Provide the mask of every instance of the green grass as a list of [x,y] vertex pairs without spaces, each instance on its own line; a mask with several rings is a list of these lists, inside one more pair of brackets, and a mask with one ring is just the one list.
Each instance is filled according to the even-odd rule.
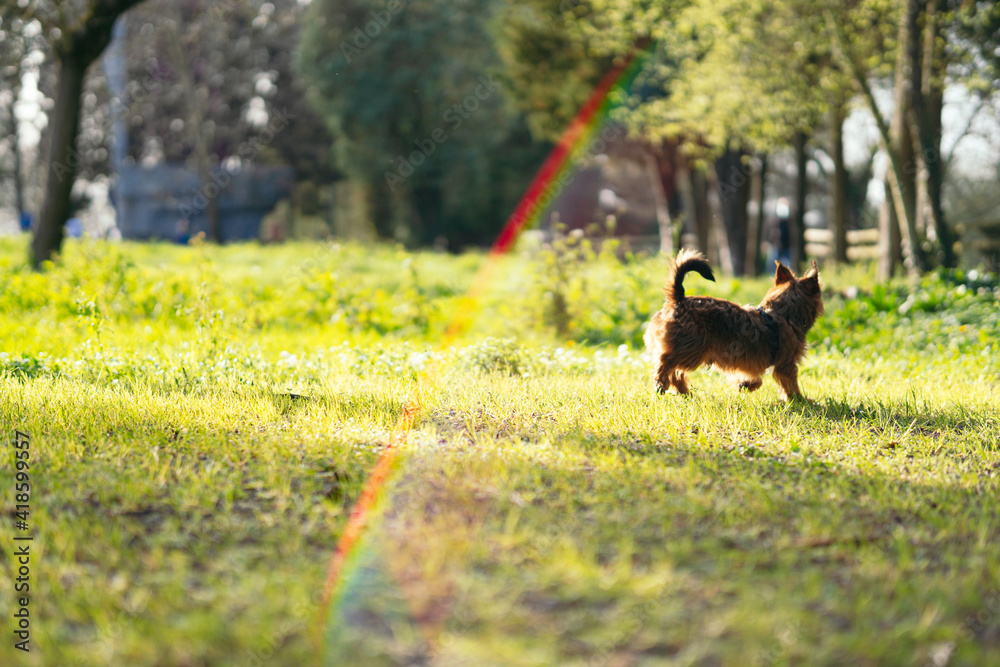
[[[0,577],[1,665],[316,665],[312,632],[329,559],[366,478],[419,384],[422,396],[416,424],[324,628],[324,665],[979,665],[1000,663],[1000,521],[996,501],[1000,487],[1000,286],[994,276],[941,272],[914,284],[875,285],[866,270],[823,271],[827,313],[813,330],[799,380],[814,404],[780,402],[773,381],[753,395],[740,394],[711,369],[693,373],[691,397],[656,396],[640,349],[641,324],[658,305],[664,260],[562,248],[504,259],[483,294],[468,332],[446,351],[436,346],[453,317],[474,311],[462,297],[485,258],[321,245],[196,247],[70,243],[63,263],[40,275],[24,269],[22,240],[0,243],[0,427],[32,436],[32,653],[14,652],[9,623],[15,603],[11,576]],[[688,289],[751,303],[767,289],[764,279],[710,284],[691,276]],[[0,508],[13,512],[13,456],[0,457]],[[12,518],[0,523],[0,544],[9,552],[15,531]]]

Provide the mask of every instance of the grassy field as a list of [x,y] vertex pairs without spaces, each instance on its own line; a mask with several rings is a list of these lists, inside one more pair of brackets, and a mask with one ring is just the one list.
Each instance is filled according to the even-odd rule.
[[[1000,451],[1000,283],[995,276],[950,272],[878,287],[863,269],[823,272],[827,313],[813,330],[799,382],[814,404],[782,404],[772,380],[754,395],[740,394],[709,368],[693,373],[691,397],[656,396],[640,346],[643,322],[658,307],[665,260],[593,251],[573,241],[503,259],[476,303],[462,297],[485,259],[343,245],[193,247],[70,243],[63,264],[39,275],[23,268],[24,242],[2,239],[0,250],[0,428],[31,437],[31,653],[13,649],[14,561],[6,557],[0,585],[0,665],[77,665],[962,665],[1000,664]],[[352,556],[337,598],[326,616],[318,602],[331,554],[369,473],[419,386],[419,411],[370,529]],[[9,555],[15,543],[14,450],[0,458],[0,546]],[[688,291],[756,303],[768,282],[688,277]],[[461,315],[471,326],[448,350],[438,346],[450,321]]]

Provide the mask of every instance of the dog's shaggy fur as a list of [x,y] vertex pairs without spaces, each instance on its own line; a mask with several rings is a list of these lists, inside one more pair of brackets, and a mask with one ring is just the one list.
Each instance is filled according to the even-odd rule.
[[653,317],[645,333],[645,345],[654,358],[656,386],[661,394],[672,386],[679,394],[689,393],[685,373],[708,363],[731,375],[742,390],[753,391],[762,386],[762,374],[771,367],[785,399],[802,397],[797,378],[797,365],[806,350],[806,334],[824,308],[816,264],[799,280],[789,269],[778,262],[773,286],[758,307],[740,306],[724,299],[684,296],[683,280],[686,273],[694,270],[707,280],[714,281],[714,276],[706,258],[697,252],[682,250],[674,261],[664,289],[665,305]]

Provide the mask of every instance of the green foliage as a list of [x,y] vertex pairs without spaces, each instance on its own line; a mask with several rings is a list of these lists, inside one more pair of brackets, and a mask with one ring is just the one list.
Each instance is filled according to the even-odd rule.
[[[554,665],[616,661],[641,664],[666,653],[704,664],[908,664],[926,662],[947,646],[956,665],[995,664],[1000,657],[991,636],[1000,582],[995,556],[997,472],[1000,279],[986,273],[937,272],[916,283],[877,284],[861,269],[823,270],[827,311],[811,333],[800,381],[815,404],[781,404],[773,382],[751,395],[737,393],[718,372],[697,370],[690,398],[654,394],[649,361],[638,346],[644,321],[660,304],[666,262],[571,238],[540,253],[501,258],[476,303],[463,299],[485,257],[318,244],[208,247],[71,242],[63,262],[40,274],[21,269],[23,242],[0,239],[0,421],[32,435],[32,647],[28,665],[309,664],[318,661],[311,631],[324,622],[326,662],[370,665],[413,663],[431,655],[442,664]],[[328,614],[317,605],[331,555],[380,452],[413,399],[415,422],[399,445],[400,460]],[[688,291],[756,303],[767,280],[707,282],[689,275]],[[566,295],[567,337],[541,318],[543,290],[557,284]],[[448,323],[462,314],[473,326],[448,349],[438,347]],[[0,609],[13,607],[10,577],[0,579]],[[25,662],[7,641],[0,646],[0,664]],[[0,456],[0,480],[10,480],[12,458]],[[10,545],[16,528],[0,522],[0,541]]]
[[[279,361],[272,356],[282,351],[299,356],[304,343],[330,348],[347,343],[353,356],[377,341],[413,344],[404,358],[441,338],[454,318],[470,308],[463,296],[484,256],[476,254],[453,256],[408,252],[398,247],[365,248],[354,244],[292,244],[264,253],[252,246],[182,248],[174,246],[118,246],[87,241],[74,243],[64,260],[43,274],[19,266],[18,245],[7,241],[0,252],[0,307],[8,316],[0,327],[0,341],[21,340],[20,348],[6,347],[5,368],[28,376],[65,374],[81,358],[97,364],[90,377],[133,378],[151,374],[177,386],[187,386],[200,374],[202,384],[237,375],[241,367],[257,382]],[[490,315],[473,318],[468,341],[487,338],[641,348],[644,323],[661,305],[666,265],[662,259],[629,253],[616,239],[557,232],[551,242],[536,253],[500,261],[504,277],[491,284],[480,297],[479,308]],[[964,353],[992,335],[999,323],[995,303],[1000,297],[993,274],[940,270],[914,284],[901,281],[858,290],[872,278],[860,271],[825,276],[827,312],[810,334],[815,344],[832,351],[867,347],[887,356],[898,345],[934,350],[943,347]],[[767,287],[763,282],[730,280],[710,284],[695,278],[690,290],[746,303],[758,303]],[[163,363],[170,354],[185,360],[186,367]],[[267,332],[267,349],[256,348],[260,331]],[[156,342],[139,355],[136,341]],[[26,341],[20,337],[30,327],[40,334]],[[375,366],[392,368],[388,358]]]
[[848,296],[834,291],[826,300],[827,314],[819,320],[813,331],[819,346],[846,355],[861,350],[865,356],[875,356],[905,364],[913,363],[923,353],[945,352],[949,355],[989,355],[993,353],[992,332],[1000,329],[1000,282],[994,274],[974,272],[969,274],[956,270],[940,269],[925,276],[915,286],[901,282],[875,286],[870,290],[856,292],[856,288],[851,289]]
[[994,97],[1000,88],[1000,53],[995,46],[1000,35],[1000,5],[994,2],[965,2],[954,7],[949,33],[945,37],[952,61],[952,73],[971,91],[987,97]]
[[[842,89],[848,84],[833,70],[823,17],[810,2],[706,2],[648,3],[643,0],[565,3],[554,0],[518,0],[504,16],[505,55],[515,97],[532,118],[532,128],[550,134],[550,126],[562,126],[568,118],[566,104],[571,99],[577,106],[612,61],[650,39],[656,42],[640,74],[613,116],[646,141],[685,138],[690,153],[715,154],[726,150],[731,143],[749,150],[768,150],[785,145],[797,129],[812,130],[822,118],[830,91]],[[540,45],[534,37],[545,30],[556,36]],[[586,64],[581,63],[578,53],[587,53]]]
[[505,91],[526,116],[529,127],[535,136],[556,140],[569,124],[595,85],[613,64],[613,54],[594,52],[578,30],[580,18],[590,14],[590,2],[567,3],[563,0],[517,0],[501,3],[496,24],[498,50],[504,65],[502,75],[507,84]]
[[600,252],[595,252],[591,238],[599,238],[598,229],[590,239],[579,229],[566,235],[564,227],[557,225],[553,231],[553,239],[543,247],[537,256],[536,307],[529,312],[532,321],[550,327],[558,338],[585,343],[608,343],[642,346],[642,326],[656,309],[655,278],[651,280],[650,265],[656,263],[623,250],[619,241],[611,236],[599,240]]
[[500,373],[515,376],[526,376],[530,374],[530,355],[514,339],[500,339],[488,338],[479,343],[465,348],[459,356],[460,363],[467,369],[488,373]]
[[[304,84],[292,69],[292,48],[299,38],[306,6],[296,0],[245,0],[238,2],[147,0],[126,16],[124,54],[131,86],[126,96],[127,122],[130,128],[128,154],[139,161],[152,141],[161,147],[165,161],[184,162],[198,154],[198,140],[205,141],[211,165],[235,158],[243,164],[288,164],[299,178],[328,182],[337,176],[330,163],[331,141],[320,119],[312,112],[303,94]],[[196,99],[189,99],[181,70],[188,71]],[[94,124],[111,126],[111,119],[95,118]],[[170,76],[158,71],[152,64],[172,69]],[[260,114],[266,112],[269,125],[261,124]],[[98,145],[106,145],[108,138],[102,136]],[[195,127],[200,117],[203,127]]]
[[558,224],[554,227],[552,240],[543,247],[540,257],[542,266],[539,275],[542,294],[542,309],[540,320],[553,327],[558,337],[565,338],[569,332],[573,316],[568,308],[570,299],[578,300],[586,291],[586,282],[580,275],[580,269],[586,264],[593,261],[594,255],[590,242],[584,235],[583,230],[575,230],[567,236],[564,225]]
[[376,225],[383,235],[417,245],[430,245],[445,237],[453,249],[490,240],[506,218],[542,156],[544,147],[531,142],[520,116],[507,107],[497,75],[500,63],[488,28],[496,3],[475,0],[458,9],[428,0],[405,2],[317,0],[311,4],[299,49],[299,67],[311,87],[312,103],[336,139],[336,167],[369,187]]

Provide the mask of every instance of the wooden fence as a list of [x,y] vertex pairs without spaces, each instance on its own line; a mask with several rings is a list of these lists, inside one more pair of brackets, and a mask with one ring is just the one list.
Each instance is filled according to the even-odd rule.
[[961,243],[962,253],[971,264],[983,264],[990,270],[1000,270],[1000,219],[990,218],[961,222],[955,225],[956,236]]
[[[991,270],[1000,269],[1000,219],[989,218],[959,222],[954,225],[953,230],[958,245],[956,249],[964,264],[974,265],[983,264]],[[848,258],[852,260],[877,258],[879,233],[877,229],[847,231]],[[833,255],[833,231],[824,229],[806,229],[806,255],[821,258]]]
[[[852,261],[863,259],[875,259],[878,255],[878,245],[879,233],[878,229],[863,229],[846,231],[847,241],[847,251],[848,259]],[[834,252],[834,231],[827,229],[809,229],[805,230],[806,254],[811,257],[824,258],[832,256]]]
[[[956,223],[953,229],[958,246],[956,250],[966,263],[973,265],[982,263],[992,270],[1000,269],[1000,219],[985,219]],[[847,230],[847,254],[850,261],[878,259],[879,229]],[[834,234],[832,230],[808,228],[805,233],[807,256],[821,259],[832,258],[834,251]],[[632,251],[644,250],[654,254],[659,250],[659,237],[655,235],[622,237]],[[697,247],[697,238],[692,234],[684,234],[681,239],[681,247]],[[591,240],[599,247],[599,241]],[[544,240],[540,235],[538,244]]]

